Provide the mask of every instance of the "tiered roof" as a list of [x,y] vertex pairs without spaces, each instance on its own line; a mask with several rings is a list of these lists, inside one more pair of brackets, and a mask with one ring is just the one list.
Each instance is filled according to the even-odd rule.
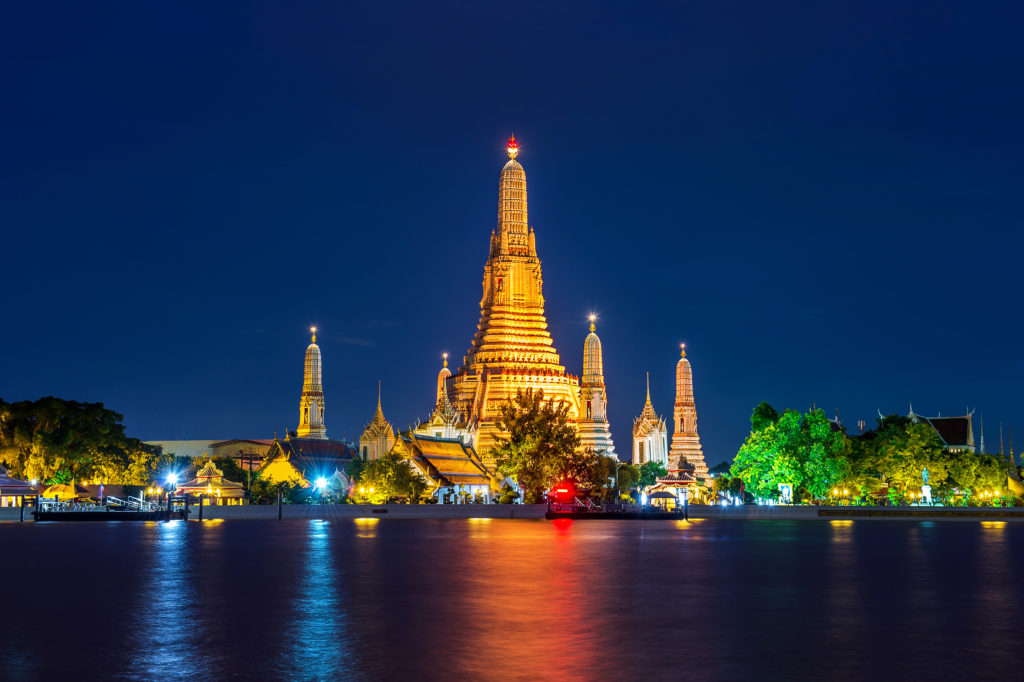
[[394,450],[414,463],[436,488],[458,485],[474,485],[491,486],[499,480],[484,464],[477,454],[473,447],[457,439],[449,439],[420,436],[413,433],[403,433],[399,437]]

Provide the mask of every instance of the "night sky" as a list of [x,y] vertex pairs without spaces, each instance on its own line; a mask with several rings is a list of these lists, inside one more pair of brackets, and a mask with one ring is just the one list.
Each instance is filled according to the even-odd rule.
[[968,407],[984,414],[989,450],[997,449],[999,421],[1017,426],[1018,450],[1024,449],[1021,276],[1024,74],[1021,3],[610,3],[587,2],[497,3],[167,2],[5,3],[0,13],[2,151],[0,158],[3,306],[0,396],[9,401],[52,395],[104,404],[124,414],[129,434],[145,439],[266,438],[296,427],[308,326],[320,326],[329,436],[356,438],[373,413],[380,378],[385,415],[400,429],[430,415],[442,350],[460,360],[473,337],[506,137],[519,139],[543,272],[549,327],[567,370],[578,376],[589,311],[599,314],[612,428],[620,454],[630,451],[632,419],[644,406],[644,371],[650,369],[654,407],[671,420],[678,343],[685,341],[693,364],[700,431],[710,465],[732,456],[748,432],[750,411],[760,400],[804,410],[814,403],[852,426],[882,412],[962,414]]

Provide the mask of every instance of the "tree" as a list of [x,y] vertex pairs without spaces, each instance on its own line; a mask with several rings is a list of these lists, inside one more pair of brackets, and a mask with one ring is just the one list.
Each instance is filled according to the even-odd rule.
[[769,403],[763,401],[755,407],[751,416],[751,433],[761,431],[769,426],[778,422],[780,415]]
[[402,499],[410,503],[417,503],[426,490],[427,485],[423,478],[413,470],[409,461],[395,452],[390,452],[366,463],[361,472],[358,481],[354,482],[352,489],[352,497],[358,501],[378,504],[397,499]]
[[[791,485],[794,492],[803,487],[813,499],[822,499],[831,487],[837,484],[849,474],[849,467],[845,457],[847,448],[845,434],[832,429],[832,423],[821,410],[812,410],[805,414],[788,409],[775,422],[752,418],[752,430],[737,454],[730,470],[732,476],[740,478],[746,490],[756,497],[770,499],[779,495],[779,485]],[[767,404],[763,402],[755,411],[755,415],[770,415]]]
[[647,461],[639,466],[639,473],[638,488],[645,489],[655,484],[658,479],[666,476],[668,472],[666,468],[662,463],[655,461]]
[[620,491],[627,491],[637,488],[640,480],[640,471],[638,467],[627,463],[618,468],[617,483]]
[[0,400],[0,460],[14,475],[42,480],[52,479],[59,471],[67,472],[73,480],[96,478],[112,483],[143,485],[149,481],[153,472],[163,461],[160,449],[124,435],[123,415],[104,408],[103,403],[87,403],[47,397],[38,400],[9,403]]
[[501,407],[500,428],[510,435],[499,440],[491,452],[500,474],[513,478],[523,490],[525,503],[535,503],[543,500],[544,494],[562,473],[569,472],[574,476],[582,474],[583,462],[575,456],[581,444],[576,428],[568,423],[569,405],[562,401],[545,400],[543,390],[529,388],[524,391],[520,389],[513,400]]

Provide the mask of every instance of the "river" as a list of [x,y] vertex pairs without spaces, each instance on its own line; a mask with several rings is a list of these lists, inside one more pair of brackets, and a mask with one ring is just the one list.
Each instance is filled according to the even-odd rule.
[[1020,610],[1024,600],[1024,523],[961,521],[561,521],[356,519],[337,520],[0,524],[0,679],[376,679],[433,680],[579,679],[784,680],[1014,679],[1024,661]]

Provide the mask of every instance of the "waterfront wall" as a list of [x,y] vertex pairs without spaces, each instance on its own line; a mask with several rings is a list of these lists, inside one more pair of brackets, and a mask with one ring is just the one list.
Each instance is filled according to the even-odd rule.
[[[498,519],[543,519],[547,505],[406,505],[396,504],[374,505],[335,504],[317,505],[286,505],[281,506],[283,519],[347,519],[362,518],[437,519],[493,518]],[[278,505],[253,505],[249,506],[208,506],[203,509],[203,519],[278,519]],[[190,519],[198,519],[198,506],[192,505]]]

